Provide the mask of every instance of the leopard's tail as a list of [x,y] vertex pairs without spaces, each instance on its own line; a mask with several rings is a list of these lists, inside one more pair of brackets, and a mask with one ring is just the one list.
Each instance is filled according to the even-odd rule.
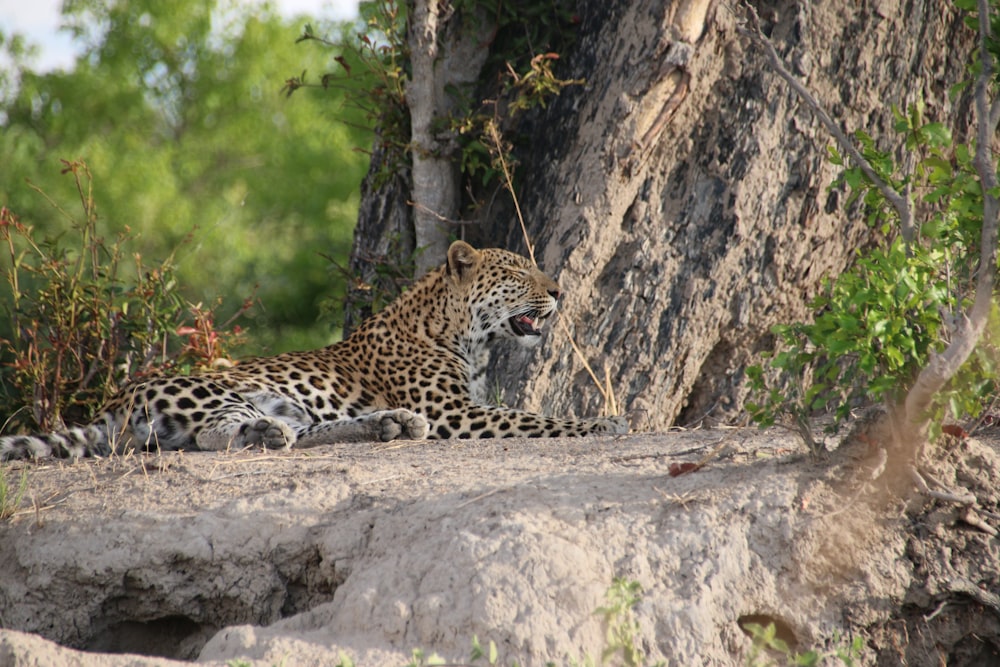
[[0,437],[0,461],[29,458],[61,457],[66,458],[79,458],[87,456],[107,456],[112,450],[107,426],[102,423],[79,427],[69,427],[62,431],[48,434],[16,435]]

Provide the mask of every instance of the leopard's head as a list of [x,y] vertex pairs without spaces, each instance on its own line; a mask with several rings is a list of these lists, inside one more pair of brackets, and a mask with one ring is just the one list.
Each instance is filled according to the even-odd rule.
[[560,293],[559,286],[524,257],[502,249],[489,249],[477,250],[465,242],[457,241],[449,247],[446,275],[452,282],[460,298],[466,299],[469,315],[470,339],[482,341],[498,337],[512,339],[526,347],[535,346],[540,340],[540,327],[543,321],[555,312],[557,299]]

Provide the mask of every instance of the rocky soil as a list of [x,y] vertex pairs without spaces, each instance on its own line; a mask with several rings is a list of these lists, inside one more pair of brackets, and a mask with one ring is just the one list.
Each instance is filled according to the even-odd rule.
[[[346,655],[360,665],[406,665],[416,647],[460,663],[467,661],[473,637],[496,642],[502,664],[538,665],[598,659],[606,647],[605,594],[616,577],[641,583],[643,595],[635,609],[638,643],[648,665],[744,665],[750,645],[740,621],[774,622],[797,649],[835,650],[859,634],[866,641],[862,664],[987,665],[1000,661],[1000,540],[998,438],[953,442],[934,453],[933,473],[942,484],[973,490],[982,505],[975,512],[888,487],[891,473],[871,482],[871,458],[864,443],[850,443],[821,463],[804,455],[796,440],[784,432],[728,429],[566,440],[337,445],[293,452],[186,453],[93,461],[7,464],[5,474],[14,481],[25,469],[29,487],[20,511],[0,525],[0,665],[173,665],[192,660],[215,665],[335,665]],[[705,467],[676,477],[680,464],[703,462]]]

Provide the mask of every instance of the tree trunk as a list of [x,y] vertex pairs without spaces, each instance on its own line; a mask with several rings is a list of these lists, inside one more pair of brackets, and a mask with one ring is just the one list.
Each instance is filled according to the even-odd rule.
[[[737,20],[729,3],[649,0],[580,0],[577,45],[572,53],[562,54],[560,77],[586,79],[586,85],[568,87],[546,108],[523,114],[515,131],[530,138],[519,157],[520,201],[540,265],[563,286],[562,316],[600,379],[607,368],[616,397],[639,430],[737,419],[745,397],[744,368],[773,345],[770,326],[802,318],[823,277],[839,274],[869,237],[860,209],[844,211],[844,191],[830,188],[837,170],[824,159],[830,138],[789,89],[768,70],[764,57],[737,34]],[[896,146],[890,105],[904,107],[922,97],[932,118],[968,116],[965,107],[954,115],[947,89],[962,78],[975,39],[951,4],[940,1],[803,3],[784,0],[757,4],[761,19],[781,55],[848,131],[863,127],[886,147]],[[555,326],[538,352],[506,350],[496,374],[509,404],[556,414],[596,415],[604,402],[560,328]],[[526,247],[517,221],[507,211],[475,231],[472,241],[523,251]]]
[[[456,18],[454,8],[444,0],[413,0],[408,35],[412,75],[405,89],[411,120],[412,193],[414,229],[418,252],[416,256],[416,277],[443,263],[449,243],[450,222],[457,221],[460,195],[459,168],[455,161],[452,132],[442,124],[454,106],[450,88],[461,90],[474,85],[488,53],[487,40],[492,28],[484,16]],[[478,30],[468,29],[475,24]]]
[[[381,141],[377,131],[369,170],[361,186],[361,201],[348,270],[350,275],[344,310],[344,337],[376,310],[375,295],[384,295],[391,298],[399,294],[400,287],[385,266],[403,266],[414,254],[415,242],[411,212],[407,203],[412,187],[412,177],[401,156],[393,153],[393,149]],[[387,164],[393,165],[387,177],[383,173]]]

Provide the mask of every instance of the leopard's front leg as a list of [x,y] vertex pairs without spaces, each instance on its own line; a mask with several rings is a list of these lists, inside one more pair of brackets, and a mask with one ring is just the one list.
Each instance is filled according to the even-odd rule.
[[307,447],[338,442],[356,442],[389,441],[397,439],[421,440],[427,437],[428,429],[427,420],[421,415],[405,409],[393,409],[373,412],[353,418],[310,424],[296,429],[298,447]]
[[444,413],[429,411],[428,415],[431,422],[429,438],[436,439],[461,438],[544,437],[582,436],[594,434],[624,434],[629,432],[629,424],[624,417],[615,417],[579,419],[568,419],[549,417],[529,412],[497,407],[468,404],[453,412]]

